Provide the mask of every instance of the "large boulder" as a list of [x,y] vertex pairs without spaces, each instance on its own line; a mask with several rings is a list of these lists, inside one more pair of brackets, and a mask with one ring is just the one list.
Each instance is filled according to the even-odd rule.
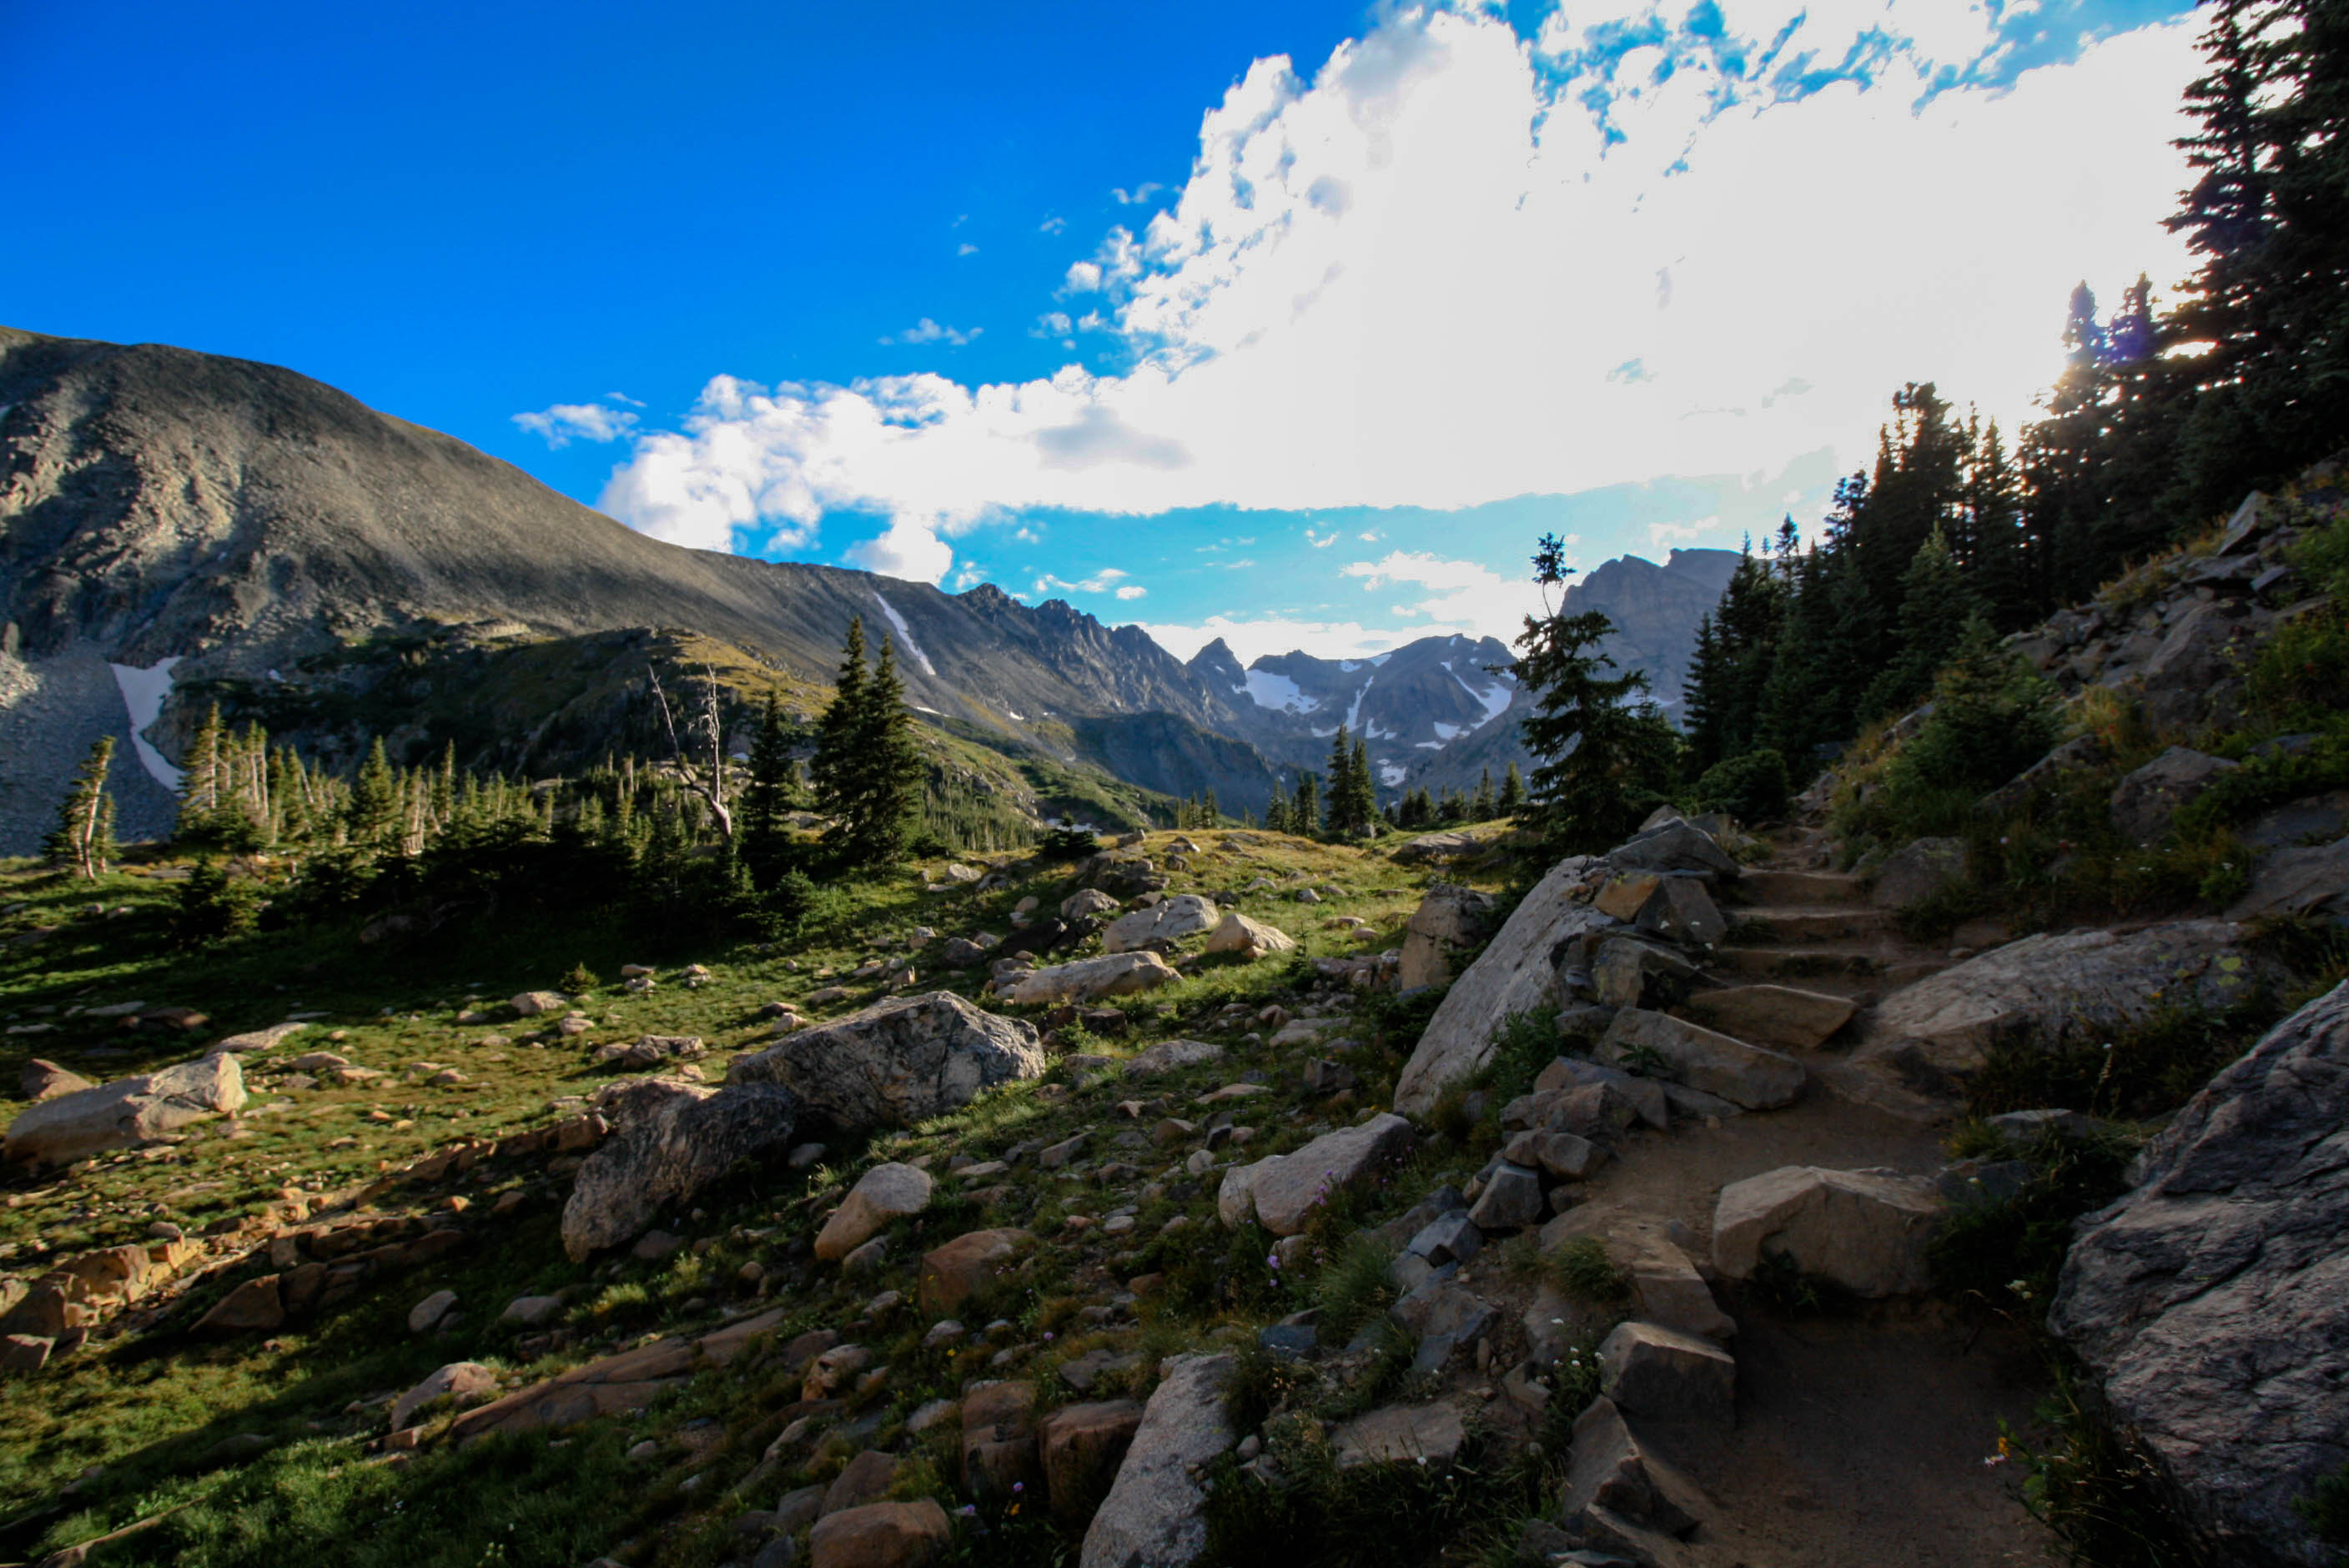
[[2199,1007],[2215,1012],[2239,1002],[2277,974],[2274,964],[2251,949],[2248,930],[2226,920],[2194,920],[2154,925],[2133,933],[2084,931],[2031,936],[2002,946],[1891,994],[1866,1021],[1861,1041],[1847,1060],[1820,1074],[1839,1095],[1900,1116],[1933,1120],[1954,1113],[1968,1083],[1995,1049],[2054,1050],[2105,1037],[2166,1007]]
[[1063,1407],[1043,1420],[1037,1448],[1050,1505],[1055,1513],[1071,1521],[1087,1519],[1112,1481],[1141,1425],[1144,1408],[1135,1401],[1118,1399]]
[[937,1315],[950,1315],[971,1297],[981,1293],[1017,1264],[1021,1249],[1033,1239],[1030,1233],[1014,1227],[975,1231],[956,1238],[925,1254],[918,1269],[916,1290],[918,1303],[924,1311]]
[[1085,958],[1033,971],[1012,979],[1001,991],[1006,1001],[1020,1006],[1079,1003],[1144,992],[1173,982],[1178,975],[1157,954],[1146,950]]
[[33,1057],[27,1061],[22,1070],[20,1080],[24,1099],[36,1103],[98,1087],[88,1080],[55,1062]]
[[1630,1429],[1614,1402],[1603,1396],[1593,1400],[1574,1422],[1570,1446],[1571,1460],[1557,1511],[1569,1527],[1593,1534],[1619,1517],[1675,1535],[1684,1535],[1699,1522],[1702,1496],[1693,1483],[1645,1449]]
[[1656,1324],[1634,1320],[1619,1324],[1600,1345],[1598,1355],[1603,1394],[1621,1408],[1636,1416],[1661,1420],[1690,1420],[1726,1426],[1734,1416],[1735,1359],[1713,1342]]
[[862,1176],[824,1224],[812,1243],[815,1255],[823,1262],[838,1262],[898,1218],[918,1213],[929,1204],[934,1179],[923,1170],[898,1162],[886,1162],[874,1167]]
[[1431,885],[1408,923],[1401,954],[1397,985],[1402,992],[1446,983],[1453,977],[1454,952],[1482,941],[1489,933],[1495,901],[1492,896],[1459,884],[1439,882]]
[[1781,1050],[1810,1049],[1820,1046],[1850,1020],[1857,1007],[1853,999],[1773,984],[1763,983],[1693,993],[1681,1009],[1706,1026],[1751,1044]]
[[914,1502],[874,1502],[826,1514],[816,1522],[810,1533],[811,1568],[924,1568],[945,1555],[953,1534],[947,1514],[935,1500],[925,1498]]
[[1227,913],[1210,934],[1204,950],[1210,953],[1237,952],[1251,958],[1267,954],[1278,954],[1294,951],[1297,945],[1295,940],[1277,928],[1237,912]]
[[1423,1464],[1448,1469],[1465,1442],[1466,1428],[1455,1405],[1439,1401],[1418,1405],[1396,1405],[1376,1409],[1340,1425],[1330,1436],[1337,1466],[1341,1470],[1377,1464]]
[[6,1131],[5,1158],[9,1163],[65,1164],[102,1151],[135,1146],[193,1123],[242,1109],[246,1099],[242,1071],[234,1055],[218,1055],[95,1087],[60,1094],[36,1103],[18,1116]]
[[911,1125],[964,1107],[983,1090],[1012,1080],[1040,1077],[1048,1064],[1036,1030],[1025,1022],[987,1013],[952,993],[938,992],[881,1003],[830,1024],[805,1028],[755,1054],[735,1059],[728,1077],[734,1085],[777,1084],[792,1090],[808,1111],[843,1128]]
[[[1315,1205],[1326,1196],[1371,1178],[1380,1169],[1407,1156],[1416,1139],[1410,1121],[1388,1112],[1364,1123],[1325,1134],[1288,1155],[1269,1156],[1254,1163],[1245,1180],[1256,1219],[1276,1235],[1289,1236],[1302,1230]],[[1233,1216],[1226,1215],[1226,1223],[1237,1223]]]
[[1567,998],[1557,973],[1559,959],[1577,955],[1581,937],[1615,927],[1613,919],[1575,897],[1593,862],[1584,856],[1559,861],[1519,905],[1483,953],[1450,989],[1425,1028],[1398,1083],[1393,1102],[1396,1110],[1413,1117],[1425,1116],[1448,1086],[1475,1075],[1491,1060],[1499,1029],[1516,1014],[1556,1011]]
[[1462,858],[1476,853],[1485,847],[1485,841],[1473,832],[1459,830],[1423,835],[1407,841],[1392,851],[1392,860],[1404,864],[1441,861]]
[[2149,843],[2168,830],[2176,813],[2228,775],[2239,770],[2239,763],[2175,745],[2122,779],[2115,788],[2108,806],[2115,827],[2134,843]]
[[1149,1399],[1117,1477],[1086,1532],[1079,1568],[1184,1568],[1200,1556],[1206,1545],[1205,1468],[1236,1442],[1224,1396],[1237,1363],[1230,1355],[1174,1356],[1164,1364],[1163,1379]]
[[645,1230],[663,1205],[684,1202],[718,1179],[739,1160],[758,1159],[790,1148],[801,1119],[801,1102],[790,1089],[772,1083],[746,1083],[720,1088],[656,1080],[633,1094],[621,1125],[581,1166],[562,1215],[561,1231],[565,1251],[574,1262],[631,1239]]
[[1605,856],[1609,867],[1619,872],[1696,872],[1729,880],[1740,875],[1739,863],[1711,836],[1695,825],[1676,817],[1642,830]]
[[1843,1171],[1791,1165],[1731,1184],[1720,1192],[1713,1221],[1713,1262],[1719,1273],[1734,1279],[1752,1279],[1764,1258],[1785,1257],[1806,1273],[1832,1282],[1859,1296],[1874,1298],[1921,1292],[1930,1283],[1926,1252],[1942,1210],[1932,1181],[1884,1170]]
[[1806,1077],[1803,1065],[1794,1059],[1664,1014],[1627,1006],[1619,1011],[1591,1054],[1600,1062],[1627,1067],[1648,1065],[1653,1072],[1687,1087],[1717,1096],[1746,1109],[1771,1109],[1789,1104],[1800,1095]]
[[1179,894],[1112,920],[1101,933],[1105,953],[1114,954],[1166,944],[1215,929],[1221,914],[1214,902],[1197,894]]
[[1964,881],[1968,873],[1967,841],[1956,837],[1930,837],[1916,840],[1889,857],[1876,872],[1868,894],[1870,903],[1880,908],[1896,909],[1917,903]]
[[2049,1326],[2097,1376],[2114,1414],[2138,1435],[2178,1483],[2199,1523],[2245,1559],[2311,1565],[2335,1561],[2292,1505],[2349,1460],[2349,1408],[2339,1377],[2349,1353],[2349,985],[2306,1005],[2214,1078],[2142,1153],[2136,1190],[2081,1222],[2055,1293]]

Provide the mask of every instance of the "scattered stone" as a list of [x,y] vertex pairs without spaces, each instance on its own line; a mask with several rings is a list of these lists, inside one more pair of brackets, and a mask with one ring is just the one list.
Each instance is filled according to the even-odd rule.
[[410,1427],[417,1413],[426,1406],[445,1398],[463,1405],[494,1393],[498,1377],[492,1369],[475,1362],[456,1362],[440,1367],[398,1397],[393,1403],[390,1414],[390,1429],[397,1432]]
[[926,1498],[915,1502],[876,1502],[828,1514],[817,1521],[810,1534],[812,1568],[925,1568],[944,1555],[952,1535],[947,1514],[936,1501]]
[[1694,993],[1682,1007],[1699,1024],[1742,1041],[1777,1050],[1816,1049],[1850,1020],[1857,1006],[1850,999],[1774,984],[1759,984]]
[[193,1328],[200,1334],[226,1335],[271,1331],[282,1326],[285,1319],[279,1275],[270,1274],[243,1282],[198,1320]]
[[533,1327],[546,1323],[563,1312],[564,1303],[558,1295],[525,1295],[510,1302],[500,1316],[500,1322],[515,1322]]
[[1593,1054],[1603,1062],[1630,1066],[1651,1058],[1660,1065],[1657,1069],[1678,1083],[1719,1096],[1746,1109],[1769,1109],[1789,1104],[1800,1095],[1806,1076],[1802,1063],[1661,1013],[1626,1006],[1617,1015]]
[[1606,1159],[1606,1150],[1585,1138],[1568,1132],[1536,1130],[1516,1134],[1505,1147],[1502,1157],[1513,1166],[1538,1168],[1557,1180],[1581,1181],[1590,1175]]
[[1483,1231],[1502,1231],[1520,1229],[1537,1222],[1545,1213],[1540,1179],[1535,1171],[1504,1161],[1486,1181],[1485,1186],[1468,1212],[1468,1218]]
[[[1409,1121],[1384,1112],[1367,1122],[1323,1135],[1289,1155],[1269,1157],[1255,1162],[1242,1182],[1257,1221],[1277,1236],[1295,1235],[1302,1229],[1313,1207],[1326,1194],[1351,1185],[1373,1174],[1381,1165],[1405,1158],[1416,1140]],[[1227,1175],[1218,1206],[1228,1226],[1240,1222],[1226,1210],[1225,1198],[1235,1191],[1231,1173]]]
[[1637,1416],[1661,1420],[1692,1420],[1728,1425],[1734,1414],[1735,1361],[1727,1352],[1707,1340],[1651,1323],[1632,1321],[1618,1325],[1599,1349],[1602,1392],[1620,1408]]
[[1492,1058],[1498,1033],[1509,1017],[1526,1011],[1555,1011],[1566,1002],[1553,954],[1581,938],[1614,926],[1612,919],[1575,898],[1593,861],[1579,856],[1560,861],[1520,904],[1485,950],[1449,990],[1423,1032],[1397,1085],[1392,1104],[1403,1115],[1424,1118],[1447,1087],[1481,1070]]
[[1645,1451],[1627,1426],[1616,1403],[1603,1396],[1596,1399],[1576,1418],[1571,1438],[1571,1465],[1560,1496],[1559,1513],[1569,1529],[1589,1532],[1594,1512],[1630,1520],[1676,1536],[1685,1536],[1699,1522],[1699,1493],[1693,1483]]
[[36,1103],[68,1094],[80,1092],[95,1087],[90,1081],[52,1061],[34,1057],[26,1063],[20,1079],[24,1097],[29,1101]]
[[1039,1390],[1025,1380],[984,1384],[969,1389],[963,1403],[962,1475],[965,1491],[982,1500],[1005,1501],[1040,1479],[1034,1418]]
[[1433,1468],[1449,1468],[1465,1440],[1465,1429],[1458,1409],[1447,1402],[1410,1406],[1392,1406],[1371,1411],[1337,1428],[1330,1439],[1340,1470],[1371,1464],[1423,1463]]
[[819,1261],[833,1262],[846,1258],[896,1219],[921,1212],[929,1204],[934,1182],[928,1172],[905,1164],[891,1162],[874,1166],[855,1184],[816,1236],[812,1248]]
[[522,993],[512,997],[509,1005],[518,1016],[532,1016],[549,1012],[561,1012],[568,1007],[568,998],[555,993],[542,991]]
[[5,1137],[5,1161],[20,1164],[64,1164],[108,1150],[135,1146],[213,1117],[240,1110],[247,1101],[242,1072],[234,1055],[220,1055],[173,1066],[153,1074],[132,1077],[39,1100],[16,1118]]
[[899,1469],[896,1460],[886,1454],[867,1449],[852,1459],[826,1489],[819,1517],[885,1500],[895,1480]]
[[439,1325],[456,1305],[457,1297],[454,1292],[443,1289],[429,1294],[412,1307],[407,1320],[409,1332],[416,1334],[427,1333]]
[[1081,959],[1024,974],[1000,992],[1012,1005],[1026,1006],[1093,1001],[1105,997],[1139,994],[1173,982],[1178,975],[1155,952],[1135,951]]
[[1237,912],[1226,913],[1204,944],[1206,953],[1239,953],[1252,959],[1268,954],[1284,954],[1296,950],[1296,941],[1278,928]]
[[1019,1249],[1033,1239],[1031,1233],[1021,1229],[999,1228],[968,1233],[923,1255],[917,1281],[917,1301],[925,1312],[945,1314],[954,1312],[1017,1262]]
[[1060,906],[1059,913],[1062,921],[1071,923],[1091,916],[1112,916],[1119,908],[1118,900],[1099,889],[1086,888],[1064,900]]
[[1042,1423],[1040,1443],[1040,1461],[1050,1504],[1055,1513],[1071,1521],[1088,1519],[1110,1488],[1143,1418],[1144,1407],[1136,1401],[1121,1399],[1072,1405],[1055,1411]]
[[1751,1279],[1765,1256],[1785,1256],[1803,1270],[1867,1298],[1920,1293],[1930,1282],[1925,1253],[1941,1211],[1931,1181],[1881,1170],[1841,1171],[1791,1165],[1723,1188],[1713,1219],[1713,1262],[1720,1273],[1733,1279]]
[[1180,894],[1123,915],[1111,922],[1102,932],[1104,952],[1112,955],[1173,943],[1216,928],[1221,914],[1214,902],[1198,894]]
[[293,1035],[308,1027],[307,1024],[300,1021],[288,1021],[261,1029],[227,1036],[212,1047],[208,1054],[256,1052],[271,1049]]
[[827,1025],[807,1027],[754,1055],[736,1058],[729,1072],[730,1086],[781,1084],[813,1112],[842,1127],[908,1126],[960,1109],[985,1089],[1010,1080],[1040,1077],[1048,1064],[1034,1027],[1023,1022],[987,1013],[950,992],[890,999]]
[[1591,991],[1599,1005],[1614,1008],[1638,1006],[1645,1000],[1671,1002],[1683,995],[1702,975],[1697,966],[1678,951],[1649,936],[1627,933],[1609,936],[1599,942],[1589,970]]
[[563,1212],[561,1230],[566,1253],[574,1262],[637,1235],[664,1205],[689,1199],[740,1160],[763,1158],[791,1147],[802,1106],[792,1091],[763,1081],[730,1085],[721,1090],[664,1080],[645,1080],[618,1130],[585,1160]]
[[1223,1398],[1237,1362],[1228,1354],[1176,1356],[1168,1359],[1114,1481],[1086,1532],[1079,1568],[1184,1568],[1200,1556],[1206,1546],[1204,1468],[1236,1441]]

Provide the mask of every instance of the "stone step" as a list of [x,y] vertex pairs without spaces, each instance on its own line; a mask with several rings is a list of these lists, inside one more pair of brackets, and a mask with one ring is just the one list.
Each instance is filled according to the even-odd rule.
[[1716,951],[1713,966],[1727,974],[1754,979],[1801,984],[1802,988],[1842,992],[1842,985],[1826,984],[1835,981],[1865,981],[1867,989],[1882,994],[1950,967],[1946,960],[1920,959],[1912,954],[1857,944],[1773,945],[1724,947]]
[[[1892,938],[1897,933],[1897,923],[1888,912],[1866,906],[1839,908],[1812,907],[1750,907],[1731,912],[1731,918],[1737,923],[1732,936],[1757,946],[1766,940],[1785,944],[1865,941]],[[1740,933],[1736,927],[1764,927],[1768,935],[1755,942]]]
[[1859,879],[1845,873],[1777,869],[1747,870],[1735,885],[1741,894],[1754,904],[1764,906],[1834,905],[1860,903],[1865,890]]

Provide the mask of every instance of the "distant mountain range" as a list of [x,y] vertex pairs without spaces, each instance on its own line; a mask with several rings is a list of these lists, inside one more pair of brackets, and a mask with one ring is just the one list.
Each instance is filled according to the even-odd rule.
[[[1520,759],[1507,648],[1493,638],[1429,637],[1366,661],[1270,655],[1244,669],[1220,641],[1179,662],[1136,626],[1112,627],[1059,600],[1028,607],[989,584],[958,594],[869,573],[687,550],[644,537],[455,439],[374,411],[327,386],[278,367],[152,345],[125,346],[0,329],[0,852],[27,852],[38,841],[72,769],[101,733],[122,740],[114,782],[129,833],[160,832],[171,821],[170,766],[210,701],[237,695],[326,751],[352,742],[362,714],[419,759],[450,738],[498,767],[544,773],[625,739],[628,698],[583,702],[590,687],[616,686],[616,632],[687,634],[799,682],[819,702],[852,615],[897,641],[910,702],[946,736],[1178,796],[1212,787],[1227,810],[1262,810],[1277,774],[1323,768],[1337,723],[1366,735],[1388,789],[1472,787],[1480,769]],[[1597,568],[1568,597],[1617,621],[1616,656],[1650,671],[1661,699],[1676,703],[1696,619],[1715,603],[1736,557],[1723,551],[1676,551],[1663,567],[1630,558]],[[494,669],[500,728],[479,723]]]

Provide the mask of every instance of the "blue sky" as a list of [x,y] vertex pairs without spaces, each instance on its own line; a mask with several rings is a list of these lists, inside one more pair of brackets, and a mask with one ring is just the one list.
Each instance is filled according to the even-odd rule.
[[520,464],[557,488],[678,543],[862,565],[962,588],[980,580],[1149,625],[1180,654],[1220,632],[1242,651],[1368,652],[1433,630],[1507,631],[1536,532],[1571,533],[1585,565],[1814,518],[1835,474],[1864,462],[1885,397],[1903,378],[1927,378],[2013,423],[2055,367],[2064,294],[2082,276],[2110,296],[2143,269],[2166,287],[2185,263],[2158,224],[2181,178],[2166,142],[2193,57],[2178,5],[2143,0],[1969,6],[1952,0],[1391,6],[1288,4],[572,7],[146,6],[23,0],[0,9],[14,234],[0,251],[0,322],[66,335],[164,342],[285,364]]

